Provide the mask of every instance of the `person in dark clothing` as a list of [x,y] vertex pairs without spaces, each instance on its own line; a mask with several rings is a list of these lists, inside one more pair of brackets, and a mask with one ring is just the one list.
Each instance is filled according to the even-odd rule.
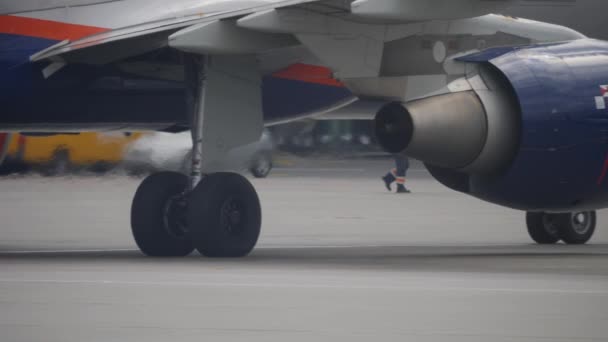
[[405,186],[406,177],[407,171],[409,167],[409,160],[407,156],[400,154],[394,154],[395,164],[396,167],[392,169],[382,178],[388,191],[392,191],[391,185],[395,182],[397,183],[397,193],[411,193]]

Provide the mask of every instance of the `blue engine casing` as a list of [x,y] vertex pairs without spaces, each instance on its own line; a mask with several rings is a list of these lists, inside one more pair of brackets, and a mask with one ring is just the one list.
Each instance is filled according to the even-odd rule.
[[586,39],[556,44],[504,49],[492,49],[458,59],[468,63],[482,63],[499,71],[510,84],[519,105],[518,111],[521,116],[521,135],[517,152],[507,169],[495,176],[468,175],[431,168],[431,172],[444,184],[487,201],[518,209],[534,211],[567,211],[577,209],[596,209],[608,207],[608,42]]

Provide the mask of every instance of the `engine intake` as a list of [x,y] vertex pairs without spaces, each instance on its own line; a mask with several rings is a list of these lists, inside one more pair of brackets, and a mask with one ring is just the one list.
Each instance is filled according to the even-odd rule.
[[449,168],[460,169],[472,163],[481,152],[487,137],[487,122],[485,112],[482,104],[473,92],[462,92],[434,97],[412,102],[406,105],[398,103],[391,103],[381,109],[376,118],[376,131],[382,145],[389,153],[403,153],[431,164]]

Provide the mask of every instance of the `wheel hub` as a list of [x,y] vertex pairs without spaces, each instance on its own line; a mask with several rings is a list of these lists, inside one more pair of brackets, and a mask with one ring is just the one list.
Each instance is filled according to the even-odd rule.
[[186,218],[187,206],[187,202],[182,194],[172,197],[167,201],[163,214],[163,218],[165,230],[172,236],[176,238],[181,238],[185,236],[187,229]]
[[557,236],[558,232],[558,228],[555,221],[555,217],[552,215],[545,214],[542,219],[544,228],[545,228],[545,231],[553,236]]
[[244,221],[245,208],[242,202],[237,199],[229,198],[222,204],[221,211],[220,222],[223,228],[230,234],[238,234],[242,231],[243,227]]
[[591,220],[589,216],[589,213],[585,212],[578,212],[580,213],[575,213],[571,215],[571,222],[573,230],[578,234],[584,235],[583,234],[587,233],[591,226]]

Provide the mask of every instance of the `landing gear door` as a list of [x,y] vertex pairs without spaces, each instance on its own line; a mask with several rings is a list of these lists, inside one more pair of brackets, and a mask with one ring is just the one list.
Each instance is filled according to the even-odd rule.
[[207,79],[205,92],[203,132],[203,169],[207,169],[209,165],[225,156],[231,149],[258,141],[261,136],[263,128],[262,96],[261,89],[262,80],[258,67],[256,56],[210,56],[206,75]]

